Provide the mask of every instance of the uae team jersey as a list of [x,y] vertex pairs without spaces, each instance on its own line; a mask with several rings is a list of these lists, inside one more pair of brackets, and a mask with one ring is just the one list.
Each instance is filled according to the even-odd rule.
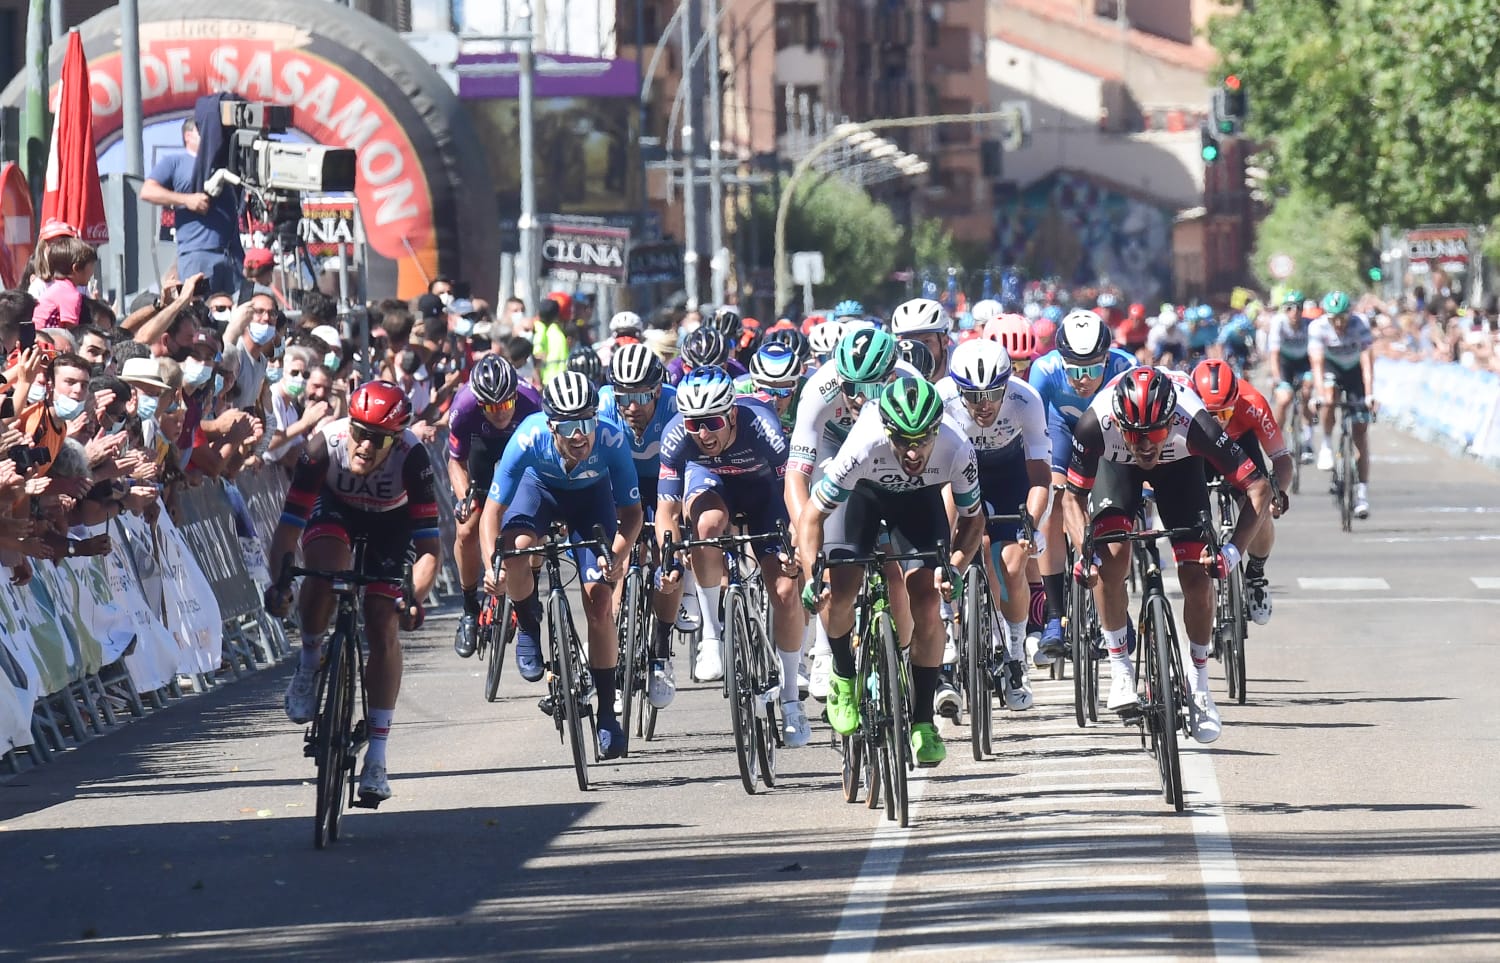
[[948,399],[945,404],[945,421],[970,441],[976,451],[980,470],[1010,460],[1019,449],[1026,459],[1048,461],[1051,454],[1051,442],[1048,434],[1043,402],[1034,387],[1016,376],[1009,380],[1000,409],[993,423],[986,427],[979,426],[965,406],[951,377],[939,381],[938,388]]
[[326,491],[350,508],[371,514],[406,510],[414,539],[438,536],[434,470],[428,453],[411,430],[405,430],[391,447],[391,451],[376,469],[367,475],[356,475],[350,468],[350,457],[353,446],[349,438],[349,417],[329,423],[311,437],[297,463],[281,521],[303,529],[319,497]]
[[1308,353],[1311,358],[1323,357],[1325,365],[1346,372],[1358,370],[1362,352],[1373,345],[1373,335],[1367,321],[1361,315],[1351,315],[1342,334],[1336,331],[1329,317],[1325,315],[1314,320],[1308,328]]
[[634,462],[625,438],[627,431],[614,421],[601,417],[597,419],[594,443],[589,453],[570,469],[566,468],[545,414],[539,413],[530,416],[522,423],[506,447],[488,494],[488,500],[506,506],[511,505],[524,475],[529,471],[548,489],[555,492],[584,490],[606,479],[611,485],[616,507],[628,507],[640,504],[639,490]]
[[706,455],[700,450],[696,438],[685,429],[683,415],[675,416],[662,438],[659,498],[676,502],[683,496],[683,479],[690,461],[722,478],[733,479],[738,484],[759,480],[765,482],[767,499],[782,497],[781,481],[784,477],[787,460],[787,443],[775,411],[763,402],[742,395],[734,400],[737,426],[734,440],[718,455]]
[[868,404],[859,415],[847,438],[825,470],[825,474],[813,487],[812,496],[820,511],[830,514],[846,501],[859,483],[867,482],[883,492],[906,493],[930,487],[951,485],[954,501],[961,514],[971,516],[979,512],[981,500],[976,453],[970,442],[946,421],[940,423],[937,439],[922,474],[915,476],[907,474],[886,431],[877,406]]
[[[1202,457],[1236,487],[1242,489],[1259,473],[1254,463],[1205,407],[1195,393],[1182,387],[1174,380],[1176,402],[1158,464],[1167,464],[1194,457]],[[1074,491],[1085,492],[1092,489],[1101,459],[1130,467],[1136,464],[1113,414],[1112,405],[1115,382],[1113,381],[1100,392],[1073,430],[1071,459],[1068,471],[1068,484]]]
[[[834,363],[826,363],[809,375],[803,384],[795,421],[792,429],[789,467],[806,475],[813,475],[815,467],[834,455],[849,434],[858,414],[842,391],[843,382]],[[895,377],[921,377],[920,372],[904,361],[897,361]],[[871,407],[868,398],[864,407]]]

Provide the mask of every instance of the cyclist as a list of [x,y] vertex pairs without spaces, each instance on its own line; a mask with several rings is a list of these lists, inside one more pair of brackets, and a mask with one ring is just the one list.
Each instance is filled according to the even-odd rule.
[[807,336],[810,350],[816,363],[821,366],[831,358],[835,348],[843,333],[844,323],[834,320],[824,320],[812,326]]
[[573,349],[568,358],[566,369],[584,374],[597,389],[607,382],[607,378],[604,365],[598,353],[590,346],[580,344]]
[[936,361],[932,354],[923,342],[909,338],[903,338],[898,341],[898,346],[902,359],[918,371],[927,380],[936,382],[941,379],[936,378]]
[[1248,548],[1245,576],[1250,616],[1257,625],[1267,624],[1272,614],[1272,604],[1264,568],[1274,546],[1275,532],[1274,519],[1283,515],[1289,505],[1285,492],[1292,475],[1292,459],[1280,428],[1272,416],[1269,402],[1248,380],[1237,377],[1232,367],[1222,360],[1210,359],[1199,363],[1192,372],[1191,384],[1202,402],[1263,473],[1273,478],[1275,492],[1270,516],[1256,533]]
[[1153,363],[1170,367],[1182,364],[1188,358],[1188,337],[1177,311],[1171,304],[1163,304],[1159,314],[1147,335],[1146,346],[1147,356]]
[[942,305],[933,299],[917,298],[899,304],[892,314],[890,322],[890,331],[899,339],[910,339],[922,343],[931,354],[935,362],[931,380],[938,380],[948,374],[951,321]]
[[971,309],[971,314],[977,327],[983,332],[991,322],[1002,316],[1004,310],[999,301],[992,299],[982,299],[974,304]]
[[1219,357],[1230,363],[1236,371],[1243,371],[1250,363],[1256,335],[1256,326],[1250,311],[1239,311],[1230,316],[1229,321],[1220,327],[1218,338]]
[[527,417],[541,410],[541,398],[531,386],[521,383],[515,369],[501,355],[484,354],[470,372],[468,383],[459,389],[449,413],[448,477],[454,497],[456,529],[455,556],[465,609],[459,621],[454,646],[459,657],[470,658],[476,650],[480,609],[480,584],[485,566],[479,534],[479,507],[493,479],[495,468],[512,434]]
[[1267,350],[1276,406],[1275,416],[1278,425],[1287,425],[1287,413],[1294,399],[1302,406],[1303,422],[1303,437],[1291,440],[1299,448],[1299,457],[1311,452],[1311,436],[1314,420],[1310,403],[1311,367],[1308,355],[1308,325],[1303,316],[1303,293],[1292,289],[1283,297],[1282,310],[1271,321],[1267,344]]
[[[590,672],[598,698],[599,756],[616,759],[625,751],[626,739],[614,712],[618,654],[613,599],[609,584],[622,573],[642,523],[638,483],[624,428],[614,421],[598,418],[598,390],[581,372],[565,371],[548,382],[543,392],[543,411],[526,418],[508,444],[495,474],[481,518],[481,538],[484,545],[500,544],[506,550],[530,548],[547,537],[554,520],[565,521],[573,540],[592,538],[597,527],[613,539],[607,565],[590,549],[575,549],[587,626]],[[522,677],[533,682],[543,677],[540,622],[543,610],[530,560],[523,556],[506,559],[501,572],[487,572],[486,589],[497,595],[502,587],[512,600],[517,618],[516,663]]]
[[594,347],[606,368],[611,362],[614,350],[625,345],[643,343],[644,325],[639,315],[631,311],[616,312],[609,322],[610,337],[600,342]]
[[1006,349],[1014,374],[1024,379],[1028,377],[1032,365],[1038,354],[1038,345],[1031,325],[1022,315],[1004,314],[988,322],[984,329],[984,337],[997,342]]
[[608,383],[599,390],[599,410],[601,416],[624,427],[634,463],[643,509],[654,508],[657,496],[660,445],[663,432],[677,412],[675,387],[665,383],[666,369],[656,354],[643,344],[619,345],[611,359]]
[[[363,384],[350,398],[348,416],[330,423],[310,437],[297,463],[270,549],[276,565],[294,550],[300,538],[306,568],[340,572],[352,567],[354,542],[365,541],[364,572],[388,580],[365,588],[364,628],[368,654],[364,683],[368,696],[367,724],[369,739],[359,783],[360,796],[377,803],[391,797],[385,752],[400,687],[403,660],[397,628],[416,629],[425,618],[421,604],[435,581],[440,550],[434,470],[426,449],[407,427],[413,414],[411,402],[398,386],[385,380]],[[323,638],[336,603],[329,582],[308,577],[297,594],[303,650],[285,695],[285,712],[294,724],[308,723],[316,714],[317,675],[321,669]],[[267,612],[284,616],[292,599],[273,585],[264,593]],[[415,597],[405,600],[398,614],[405,563],[413,547],[416,555],[411,571]]]
[[[1333,290],[1322,301],[1323,316],[1313,321],[1308,327],[1308,355],[1314,384],[1320,392],[1322,440],[1317,463],[1318,470],[1333,470],[1332,434],[1335,416],[1335,389],[1341,389],[1350,402],[1365,404],[1372,411],[1374,406],[1373,377],[1373,334],[1365,317],[1351,314],[1348,294]],[[1368,420],[1368,416],[1356,418],[1352,428],[1357,457],[1357,482],[1354,499],[1354,515],[1364,520],[1369,514],[1368,489],[1370,462],[1368,448]]]
[[[1126,372],[1093,400],[1072,434],[1067,496],[1064,502],[1069,537],[1082,546],[1086,524],[1097,534],[1130,530],[1141,503],[1143,483],[1150,483],[1162,523],[1166,528],[1195,527],[1209,507],[1204,461],[1247,495],[1234,532],[1216,557],[1210,557],[1202,538],[1175,538],[1173,545],[1183,597],[1184,626],[1194,670],[1188,673],[1190,734],[1200,743],[1214,742],[1221,730],[1221,720],[1209,690],[1207,663],[1215,606],[1210,572],[1221,578],[1237,564],[1269,510],[1273,494],[1263,474],[1190,390],[1178,390],[1165,369],[1143,366]],[[1099,569],[1094,591],[1112,677],[1108,706],[1113,711],[1136,702],[1134,669],[1127,649],[1129,545],[1116,543],[1098,547],[1093,560],[1080,559],[1074,577],[1087,580],[1094,565]]]
[[[736,394],[733,381],[723,369],[710,366],[693,370],[678,387],[678,415],[668,427],[662,442],[662,482],[658,497],[657,528],[663,543],[677,535],[685,511],[691,537],[714,538],[726,533],[736,516],[743,515],[750,534],[771,533],[787,525],[786,505],[779,492],[786,469],[787,443],[775,411],[757,400]],[[796,570],[778,559],[785,546],[764,541],[755,547],[766,579],[772,613],[772,636],[781,660],[783,736],[789,747],[805,746],[812,735],[796,684],[805,624],[797,607]],[[694,549],[692,556],[702,602],[703,632],[694,674],[701,681],[723,678],[721,583],[724,577],[724,555],[715,549]],[[657,605],[663,623],[676,609],[681,589],[680,573],[664,570]],[[667,679],[673,678],[669,661],[664,667]]]
[[688,334],[682,342],[680,355],[669,363],[666,368],[668,379],[674,385],[680,382],[686,373],[699,366],[716,366],[725,368],[731,375],[737,377],[747,373],[745,367],[731,355],[729,344],[717,327],[706,323]]
[[[1049,501],[1051,440],[1048,435],[1045,408],[1039,393],[1021,378],[1015,377],[1006,348],[992,340],[975,340],[955,348],[950,375],[938,388],[946,397],[947,422],[961,432],[976,449],[981,493],[990,514],[1016,514],[1023,504],[1033,520],[1043,517]],[[1030,595],[1026,572],[1033,545],[1020,539],[1020,526],[1015,523],[996,523],[988,527],[993,564],[987,570],[991,591],[1001,610],[1008,634],[1008,650],[1001,652],[1003,665],[997,667],[995,685],[1010,710],[1030,709],[1033,697],[1025,669],[1025,642]]]
[[[897,552],[932,551],[948,540],[951,530],[942,495],[943,486],[950,486],[959,517],[946,564],[954,573],[964,571],[979,547],[984,528],[975,451],[969,441],[943,419],[944,405],[935,385],[908,375],[881,390],[877,404],[865,406],[798,519],[798,554],[807,580],[802,599],[807,608],[820,610],[827,630],[833,666],[826,709],[830,724],[841,736],[853,732],[859,724],[858,698],[854,688],[856,665],[851,644],[855,601],[863,575],[856,565],[833,568],[821,597],[814,595],[813,569],[818,555],[826,547],[829,559],[868,554],[874,547],[882,520],[887,524]],[[915,625],[910,633],[912,670],[912,750],[918,765],[928,767],[940,764],[947,754],[933,719],[946,632],[939,605],[945,588],[950,599],[962,596],[962,578],[935,565],[916,566],[895,582],[904,583]]]
[[[1137,364],[1133,357],[1119,348],[1112,348],[1110,330],[1095,312],[1080,308],[1066,315],[1057,333],[1056,348],[1033,363],[1028,380],[1045,402],[1051,447],[1052,482],[1055,489],[1066,483],[1074,428],[1103,385]],[[1067,653],[1061,622],[1065,601],[1064,571],[1067,548],[1063,540],[1063,520],[1060,512],[1047,512],[1045,524],[1038,520],[1045,535],[1040,567],[1045,594],[1045,616],[1041,638],[1032,660],[1038,668]]]
[[782,425],[784,432],[788,432],[795,419],[797,401],[806,378],[802,373],[802,360],[783,341],[773,340],[762,344],[751,359],[749,376],[736,381],[737,393],[758,399],[774,409]]
[[1201,304],[1187,309],[1185,316],[1189,327],[1188,344],[1188,356],[1186,360],[1196,361],[1206,357],[1211,349],[1219,343],[1219,326],[1212,307],[1206,304]]

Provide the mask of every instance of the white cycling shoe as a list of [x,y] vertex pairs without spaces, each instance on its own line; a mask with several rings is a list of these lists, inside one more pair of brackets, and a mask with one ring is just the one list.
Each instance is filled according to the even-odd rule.
[[1246,586],[1248,593],[1248,610],[1251,620],[1257,625],[1266,625],[1271,619],[1273,608],[1271,595],[1269,591],[1267,580],[1262,577],[1255,579],[1247,579]]
[[669,659],[664,660],[652,660],[647,691],[648,699],[653,708],[664,709],[674,701],[676,689],[674,663]]
[[946,682],[939,683],[935,696],[934,709],[936,715],[953,720],[957,722],[960,718],[962,711],[962,700],[958,691],[954,686]]
[[285,694],[284,705],[287,716],[292,722],[300,725],[311,722],[317,713],[316,700],[316,689],[317,671],[304,668],[300,663],[290,681]]
[[1189,703],[1189,727],[1191,736],[1200,744],[1211,744],[1218,739],[1222,730],[1222,724],[1219,712],[1209,691],[1204,690],[1192,694]]
[[690,592],[685,592],[681,600],[675,623],[677,629],[684,632],[693,632],[701,626],[701,611],[696,593]]
[[385,763],[366,761],[359,780],[358,793],[362,799],[372,799],[378,802],[382,802],[391,798],[392,792]]
[[812,657],[812,662],[808,685],[808,692],[810,696],[821,701],[827,701],[829,690],[829,683],[832,667],[831,654],[815,652]]
[[693,674],[695,679],[701,682],[709,682],[722,680],[724,673],[722,655],[720,651],[721,644],[719,640],[709,639],[702,639],[699,643]]
[[1110,659],[1110,669],[1112,678],[1107,707],[1114,712],[1137,704],[1136,683],[1133,664],[1125,661],[1118,662]]
[[783,741],[788,748],[800,748],[806,746],[811,738],[811,727],[803,705],[801,701],[783,702],[781,706],[783,718],[782,725]]
[[1333,470],[1334,464],[1334,455],[1332,449],[1327,446],[1322,446],[1318,453],[1316,466],[1319,471],[1329,471]]

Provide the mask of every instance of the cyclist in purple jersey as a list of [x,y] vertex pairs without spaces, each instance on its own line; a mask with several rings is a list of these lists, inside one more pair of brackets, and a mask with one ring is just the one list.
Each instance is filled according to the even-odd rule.
[[669,363],[667,369],[668,381],[675,385],[679,384],[687,373],[697,368],[716,366],[726,370],[733,378],[748,374],[747,369],[732,357],[731,344],[717,328],[705,325],[689,333],[683,340],[680,355]]

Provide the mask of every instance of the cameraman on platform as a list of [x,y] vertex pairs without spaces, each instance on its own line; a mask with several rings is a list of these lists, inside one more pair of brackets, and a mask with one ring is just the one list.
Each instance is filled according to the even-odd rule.
[[209,279],[208,291],[236,292],[240,289],[243,253],[238,229],[240,190],[226,185],[215,198],[204,191],[202,178],[197,174],[197,155],[201,144],[197,121],[190,117],[183,121],[182,134],[185,152],[167,155],[154,166],[141,189],[140,198],[148,203],[175,208],[175,225],[178,277],[185,278],[200,273]]

